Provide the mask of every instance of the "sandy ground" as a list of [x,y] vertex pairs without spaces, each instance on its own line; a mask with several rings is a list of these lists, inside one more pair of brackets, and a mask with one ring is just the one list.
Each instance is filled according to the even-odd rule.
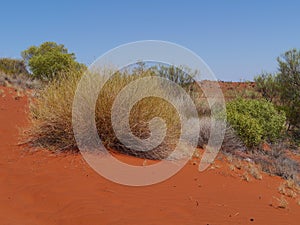
[[[232,171],[227,163],[218,160],[214,166],[202,173],[198,172],[197,166],[190,162],[177,174],[165,182],[145,187],[132,187],[115,184],[103,178],[92,170],[85,162],[80,155],[55,155],[46,151],[30,152],[18,146],[18,127],[28,126],[27,116],[28,106],[28,100],[25,96],[15,100],[14,89],[0,88],[5,91],[0,96],[0,224],[7,225],[17,225],[54,224],[71,225],[82,224],[86,225],[101,224],[199,224],[207,225],[244,224],[280,225],[299,224],[300,218],[300,208],[294,199],[286,197],[288,204],[286,208],[278,208],[281,196],[278,192],[278,187],[283,181],[277,177],[271,177],[264,174],[262,180],[254,180],[247,182],[241,178],[243,171],[238,170]],[[117,156],[127,160],[135,161],[136,159],[125,156]]]

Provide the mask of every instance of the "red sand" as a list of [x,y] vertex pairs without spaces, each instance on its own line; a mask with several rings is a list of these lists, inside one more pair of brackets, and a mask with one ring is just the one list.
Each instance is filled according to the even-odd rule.
[[[31,153],[17,146],[18,138],[18,127],[27,126],[28,100],[25,96],[16,101],[13,94],[9,94],[9,89],[0,88],[5,90],[5,96],[0,97],[0,200],[0,224],[9,225],[61,224],[66,225],[85,224],[83,225],[102,224],[209,224],[260,224],[264,225],[273,224],[299,224],[300,216],[300,208],[294,199],[285,197],[289,203],[286,209],[278,208],[278,187],[283,180],[263,174],[263,180],[242,181],[241,177],[242,171],[233,172],[225,162],[216,161],[217,168],[211,169],[201,173],[197,169],[197,165],[190,163],[183,168],[180,172],[165,182],[147,187],[131,187],[118,185],[103,178],[92,170],[85,162],[80,155],[54,155],[46,151],[42,151]],[[125,156],[117,156],[132,161],[136,159]]]

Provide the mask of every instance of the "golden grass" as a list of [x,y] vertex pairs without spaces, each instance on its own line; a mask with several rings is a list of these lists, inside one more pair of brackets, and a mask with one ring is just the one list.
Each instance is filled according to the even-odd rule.
[[[172,105],[163,99],[156,97],[148,97],[141,100],[131,108],[129,122],[132,133],[141,140],[150,137],[149,121],[157,116],[165,121],[167,129],[166,136],[161,144],[151,151],[135,151],[122,143],[116,136],[112,126],[111,116],[113,104],[119,92],[128,84],[142,77],[151,77],[152,75],[148,70],[143,73],[136,75],[130,75],[126,73],[116,73],[105,83],[98,96],[95,112],[96,118],[95,118],[98,134],[106,148],[111,148],[124,153],[145,158],[158,159],[165,158],[174,148],[177,143],[180,133],[180,119],[177,111]],[[74,137],[72,123],[72,109],[75,92],[82,75],[82,74],[72,71],[67,74],[64,74],[59,80],[55,80],[48,85],[45,89],[41,91],[40,96],[30,105],[31,115],[32,127],[28,133],[29,141],[33,146],[45,147],[56,152],[67,151],[78,151],[77,144]],[[89,134],[88,127],[83,124],[81,130],[83,135]],[[165,90],[163,86],[160,86],[160,91],[163,92],[169,91],[171,95],[173,90]],[[102,73],[103,79],[98,77],[97,81],[103,82],[106,75]],[[88,96],[91,90],[87,88],[85,95]],[[81,107],[86,107],[89,103],[83,102]],[[152,85],[161,85],[163,84],[153,82]],[[178,99],[181,104],[185,104],[182,99]],[[110,73],[110,70],[105,70],[104,73]],[[150,88],[147,86],[138,88]]]
[[249,163],[246,167],[246,169],[251,176],[252,176],[256,179],[258,180],[262,180],[261,168],[260,170],[258,167],[258,166],[252,163]]

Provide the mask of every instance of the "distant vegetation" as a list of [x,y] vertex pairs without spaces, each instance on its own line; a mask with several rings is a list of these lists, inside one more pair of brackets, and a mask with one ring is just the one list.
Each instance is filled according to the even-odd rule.
[[28,73],[28,72],[25,65],[24,61],[22,60],[7,58],[0,58],[0,73],[3,73],[7,75],[21,75],[19,74],[27,75]]
[[0,58],[0,85],[5,86],[11,86],[11,85],[16,87],[33,89],[34,88],[39,88],[40,86],[39,82],[38,82],[32,78],[26,68],[25,64],[23,60],[7,58]]
[[59,79],[60,77],[73,72],[76,73],[83,73],[86,69],[85,65],[77,62],[76,58],[74,53],[69,53],[67,48],[64,47],[64,45],[53,42],[46,42],[38,46],[32,46],[22,52],[21,55],[23,59],[0,58],[0,85],[4,85],[7,86],[11,85],[18,86],[22,88],[40,88],[46,85],[53,80]]
[[274,103],[277,107],[285,111],[287,118],[287,131],[292,134],[294,140],[299,142],[300,136],[300,51],[296,49],[292,49],[284,53],[284,54],[277,58],[279,69],[277,73],[273,74],[265,73],[256,77],[255,80],[257,84],[257,90],[262,93],[263,97],[269,101]]
[[56,78],[63,73],[74,70],[83,70],[86,68],[85,65],[76,62],[76,58],[74,53],[69,53],[67,48],[64,47],[64,45],[53,42],[46,42],[38,46],[32,46],[25,50],[21,54],[23,59],[25,63],[28,67],[34,78],[44,81],[50,81]]

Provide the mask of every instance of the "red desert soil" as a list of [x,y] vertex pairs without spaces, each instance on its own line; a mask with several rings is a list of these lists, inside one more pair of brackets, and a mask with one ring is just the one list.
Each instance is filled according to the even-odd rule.
[[[145,187],[132,187],[115,184],[103,178],[92,170],[85,162],[80,155],[55,155],[45,151],[30,153],[18,145],[18,127],[28,126],[27,114],[28,108],[28,100],[27,96],[15,99],[14,89],[0,88],[5,91],[0,99],[0,224],[7,225],[39,225],[56,224],[71,225],[82,224],[86,225],[101,224],[206,224],[212,225],[217,224],[264,224],[299,224],[300,216],[300,208],[294,199],[286,197],[289,205],[285,208],[278,208],[280,196],[277,190],[282,180],[276,177],[271,177],[264,174],[262,180],[253,180],[248,182],[241,179],[242,171],[231,171],[227,163],[219,161],[213,167],[202,173],[198,172],[197,166],[192,163],[187,164],[180,172],[165,182]],[[127,160],[128,156],[118,156]],[[135,159],[129,158],[132,163]]]

